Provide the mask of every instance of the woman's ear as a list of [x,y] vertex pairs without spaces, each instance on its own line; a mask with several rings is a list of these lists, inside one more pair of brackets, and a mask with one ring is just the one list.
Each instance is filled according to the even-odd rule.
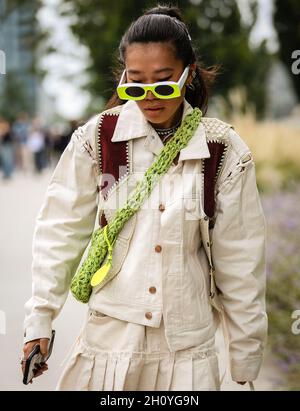
[[190,64],[189,74],[187,78],[186,85],[189,85],[193,81],[195,74],[192,73],[195,73],[197,65],[196,63],[192,63],[194,64]]

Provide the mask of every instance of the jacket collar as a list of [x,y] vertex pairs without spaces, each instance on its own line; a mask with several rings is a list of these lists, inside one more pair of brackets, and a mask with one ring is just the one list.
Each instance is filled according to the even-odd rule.
[[[127,141],[135,138],[146,137],[144,144],[145,148],[157,155],[163,147],[163,144],[155,130],[146,119],[136,103],[129,100],[122,107],[111,141],[114,142]],[[209,158],[210,156],[205,133],[205,128],[201,122],[187,146],[181,150],[178,161],[186,160],[190,159]],[[183,118],[193,110],[192,106],[184,98]]]

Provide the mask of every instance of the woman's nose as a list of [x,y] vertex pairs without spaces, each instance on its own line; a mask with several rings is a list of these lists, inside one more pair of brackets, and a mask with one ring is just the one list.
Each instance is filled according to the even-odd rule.
[[149,100],[156,99],[156,95],[155,97],[151,90],[147,90],[145,99]]

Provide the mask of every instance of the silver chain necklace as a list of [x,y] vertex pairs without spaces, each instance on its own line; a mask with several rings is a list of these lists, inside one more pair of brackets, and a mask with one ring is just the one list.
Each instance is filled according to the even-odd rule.
[[176,125],[169,128],[162,129],[160,128],[156,128],[154,127],[155,130],[163,142],[169,137],[175,133],[179,127],[181,123],[181,119]]

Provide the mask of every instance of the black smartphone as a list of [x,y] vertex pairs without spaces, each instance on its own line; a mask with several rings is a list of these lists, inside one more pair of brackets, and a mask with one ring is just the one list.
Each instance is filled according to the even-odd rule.
[[35,364],[37,364],[41,366],[45,364],[49,358],[52,352],[54,341],[55,334],[55,330],[52,330],[52,333],[50,341],[49,339],[48,349],[48,353],[46,357],[43,356],[40,351],[40,345],[38,344],[35,346],[29,355],[25,363],[25,367],[23,379],[23,383],[26,385],[31,381],[34,376],[34,372],[32,371],[36,368]]

